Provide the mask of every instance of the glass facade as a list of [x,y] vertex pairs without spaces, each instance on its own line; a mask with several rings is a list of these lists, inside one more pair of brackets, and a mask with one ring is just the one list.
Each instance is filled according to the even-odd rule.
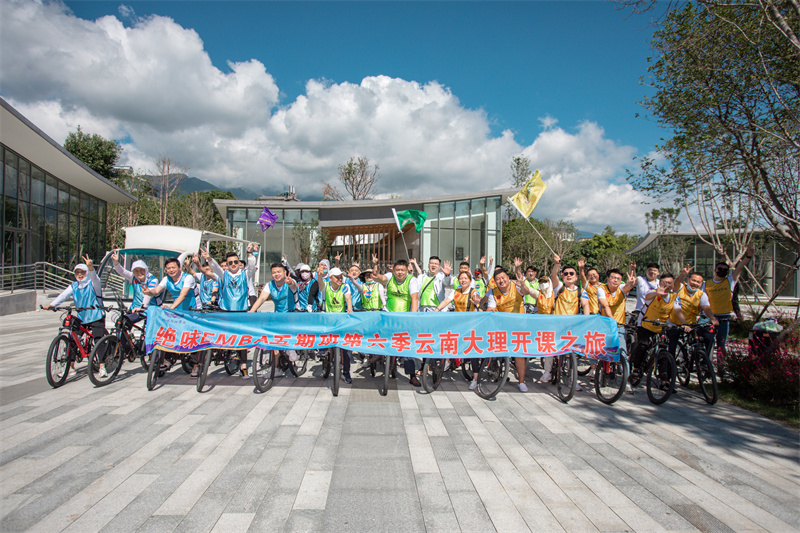
[[[298,255],[298,250],[293,237],[293,230],[298,223],[310,223],[315,220],[319,220],[319,211],[315,209],[271,209],[278,217],[274,227],[263,232],[257,222],[262,212],[262,208],[229,208],[227,212],[227,234],[233,237],[260,244],[261,248],[259,256],[259,269],[256,275],[257,283],[263,283],[269,279],[269,265],[281,261],[282,254],[286,255],[289,262],[293,266],[299,262]],[[239,254],[243,254],[245,250],[239,250]]]
[[501,196],[477,199],[423,204],[423,211],[427,212],[428,216],[420,238],[421,261],[426,261],[432,255],[437,255],[443,260],[453,261],[456,265],[469,256],[473,265],[483,256],[494,258],[496,265],[502,262],[500,241],[501,221]]
[[106,203],[46,173],[31,162],[0,144],[0,153],[3,200],[2,205],[2,230],[3,238],[2,261],[3,266],[29,264],[41,261],[49,262],[69,269],[80,260],[80,255],[87,255],[98,263],[106,252]]

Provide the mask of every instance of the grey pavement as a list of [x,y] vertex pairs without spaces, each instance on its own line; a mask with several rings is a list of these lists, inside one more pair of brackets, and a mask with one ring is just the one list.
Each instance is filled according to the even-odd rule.
[[[205,394],[196,393],[194,380],[177,367],[161,380],[156,391],[146,391],[145,374],[137,363],[126,363],[116,383],[95,389],[85,375],[85,363],[60,389],[50,389],[44,378],[45,353],[57,329],[59,314],[40,312],[0,317],[0,530],[53,532],[202,531],[705,531],[800,531],[800,440],[796,431],[724,403],[709,407],[698,394],[683,390],[663,406],[652,406],[643,391],[607,407],[598,401],[587,383],[569,404],[559,402],[551,385],[531,384],[524,395],[510,382],[493,402],[482,400],[455,374],[433,395],[423,394],[400,376],[386,398],[377,393],[377,381],[356,370],[353,385],[342,384],[339,397],[332,397],[329,384],[310,372],[298,379],[282,377],[267,394],[255,394],[251,381],[228,376],[222,367],[212,367]],[[528,374],[538,378],[542,367],[532,362]]]

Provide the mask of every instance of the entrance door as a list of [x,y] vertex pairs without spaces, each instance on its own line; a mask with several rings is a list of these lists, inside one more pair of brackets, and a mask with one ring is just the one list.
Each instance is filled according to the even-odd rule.
[[25,265],[30,263],[29,231],[14,230],[6,229],[4,237],[3,260],[3,266]]

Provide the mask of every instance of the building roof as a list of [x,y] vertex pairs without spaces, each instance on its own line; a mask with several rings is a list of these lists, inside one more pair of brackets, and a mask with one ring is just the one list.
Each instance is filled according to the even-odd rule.
[[231,208],[261,208],[266,207],[272,209],[317,209],[323,211],[335,211],[339,214],[347,214],[348,216],[334,216],[335,222],[331,220],[324,220],[321,214],[320,226],[337,225],[344,222],[371,225],[394,224],[394,219],[391,213],[391,208],[398,210],[412,209],[421,210],[424,203],[459,201],[500,196],[503,204],[509,196],[516,193],[518,189],[497,189],[466,194],[411,198],[346,201],[289,201],[274,199],[244,200],[231,200],[223,199],[213,200],[223,219],[227,219],[227,210]]
[[125,203],[134,201],[135,197],[109,181],[94,171],[52,139],[0,97],[0,141],[7,147],[58,179],[109,203]]

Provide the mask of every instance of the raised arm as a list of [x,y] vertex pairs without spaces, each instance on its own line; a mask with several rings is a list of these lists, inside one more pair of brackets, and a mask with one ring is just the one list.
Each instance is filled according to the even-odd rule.
[[560,282],[558,277],[559,269],[560,271],[561,259],[558,254],[554,254],[553,259],[554,257],[554,264],[551,270],[550,276],[551,280],[551,284],[554,291],[558,288]]
[[579,276],[580,278],[581,287],[585,288],[589,284],[586,276],[585,269],[586,262],[584,257],[580,257],[577,262]]
[[681,271],[677,278],[674,281],[674,285],[676,288],[676,292],[681,286],[681,282],[689,276],[691,272],[695,267],[691,265],[687,264]]
[[734,282],[738,282],[741,273],[750,260],[754,255],[752,247],[748,247],[745,252],[745,254],[740,260],[735,269],[733,273],[733,278]]

